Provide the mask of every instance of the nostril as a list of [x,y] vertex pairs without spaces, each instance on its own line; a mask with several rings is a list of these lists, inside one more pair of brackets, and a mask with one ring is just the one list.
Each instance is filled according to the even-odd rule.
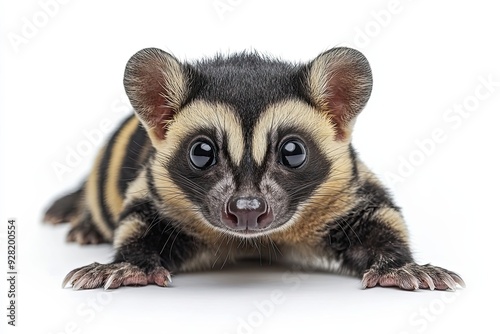
[[239,229],[238,226],[238,217],[235,215],[231,213],[226,210],[223,210],[221,215],[221,219],[224,224],[228,227],[234,229]]
[[271,224],[274,219],[274,216],[272,211],[270,208],[263,213],[257,218],[257,223],[260,229],[261,228],[262,229],[267,227]]

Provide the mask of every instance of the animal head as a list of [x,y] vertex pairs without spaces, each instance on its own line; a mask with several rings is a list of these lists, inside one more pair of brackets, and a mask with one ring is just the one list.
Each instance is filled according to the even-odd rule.
[[371,93],[372,79],[370,67],[365,57],[358,51],[347,48],[335,48],[325,52],[307,64],[292,64],[251,53],[222,56],[193,63],[183,63],[162,50],[150,48],[139,51],[127,63],[124,79],[125,89],[138,117],[147,131],[156,151],[151,168],[152,179],[162,208],[175,219],[186,224],[201,223],[210,229],[243,237],[253,237],[285,229],[300,220],[303,212],[310,210],[328,196],[340,195],[348,184],[353,162],[349,157],[351,134],[356,117],[364,107]]

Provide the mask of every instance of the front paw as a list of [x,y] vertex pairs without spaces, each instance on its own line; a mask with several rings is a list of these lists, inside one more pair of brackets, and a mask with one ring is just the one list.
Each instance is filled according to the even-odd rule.
[[67,274],[62,285],[64,289],[68,284],[76,290],[83,289],[92,289],[102,287],[105,289],[113,289],[122,286],[143,286],[149,284],[155,284],[159,286],[167,286],[171,280],[171,276],[168,270],[161,266],[157,266],[152,270],[147,272],[137,266],[131,264],[126,262],[113,263],[109,264],[100,264],[96,262],[95,263],[82,267],[73,270]]
[[429,264],[425,265],[419,265],[415,263],[408,263],[402,267],[389,269],[375,265],[364,273],[362,280],[362,288],[371,288],[378,284],[381,286],[395,286],[405,290],[416,290],[420,288],[425,289],[436,290],[455,290],[457,285],[465,288],[465,283],[459,275],[451,271],[435,266]]

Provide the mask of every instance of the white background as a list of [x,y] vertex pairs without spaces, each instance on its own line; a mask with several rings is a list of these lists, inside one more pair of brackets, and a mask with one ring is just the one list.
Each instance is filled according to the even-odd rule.
[[[6,255],[0,256],[0,327],[11,333],[102,333],[110,331],[168,333],[293,333],[318,332],[423,333],[484,332],[489,328],[497,328],[498,230],[499,151],[500,61],[498,10],[488,1],[399,1],[399,6],[388,0],[366,1],[305,1],[292,5],[291,1],[238,0],[105,2],[101,1],[8,1],[0,4],[0,184],[1,254],[6,254],[6,221],[14,217],[18,224],[18,246],[17,327],[7,326]],[[456,292],[403,291],[379,288],[361,291],[359,279],[320,273],[298,276],[283,269],[264,266],[237,267],[209,273],[175,275],[172,288],[123,288],[110,292],[98,290],[76,292],[59,288],[63,277],[70,269],[96,261],[105,262],[113,256],[110,246],[81,247],[63,242],[68,226],[51,227],[41,224],[42,211],[59,195],[80,184],[88,171],[94,154],[104,139],[90,144],[84,132],[100,131],[103,121],[115,124],[128,113],[123,100],[122,75],[127,59],[141,48],[152,46],[163,48],[183,60],[247,49],[253,49],[294,61],[308,61],[330,46],[352,46],[364,52],[373,67],[374,83],[373,95],[355,127],[354,143],[364,161],[385,179],[392,175],[390,186],[407,220],[417,261],[436,264],[459,272],[469,286]],[[89,148],[63,175],[55,173],[54,164],[65,164],[72,150]],[[271,302],[276,293],[282,297]],[[430,141],[436,131],[439,138]],[[462,108],[464,117],[455,112]],[[484,80],[494,83],[485,87]]]

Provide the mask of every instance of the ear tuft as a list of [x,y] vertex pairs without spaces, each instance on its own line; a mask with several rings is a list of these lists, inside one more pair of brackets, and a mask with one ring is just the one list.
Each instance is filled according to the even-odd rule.
[[187,79],[180,62],[170,54],[159,49],[153,48],[148,48],[140,51],[131,57],[126,66],[124,77],[124,84],[126,92],[135,111],[147,130],[150,137],[155,145],[165,138],[167,126],[186,98],[188,90]]
[[372,76],[370,66],[364,55],[360,52],[354,49],[341,47],[331,49],[323,53],[311,62],[307,78],[308,87],[312,100],[320,109],[328,114],[337,128],[337,140],[343,140],[349,138],[355,118],[362,110],[366,104],[370,96],[372,87]]

